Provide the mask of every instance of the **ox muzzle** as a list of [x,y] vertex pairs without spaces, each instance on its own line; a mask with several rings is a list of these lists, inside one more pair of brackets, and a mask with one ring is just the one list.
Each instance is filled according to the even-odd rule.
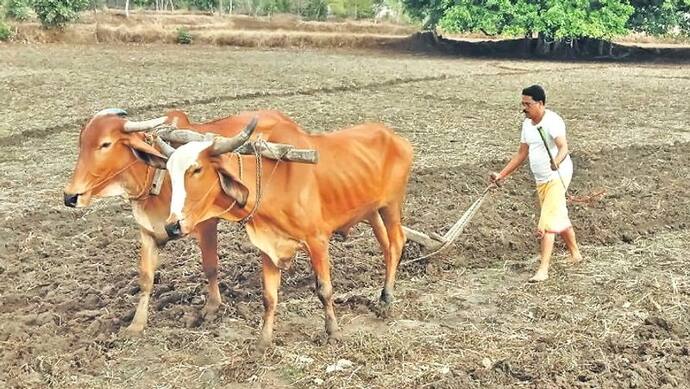
[[65,206],[75,208],[77,205],[79,194],[75,194],[64,192],[64,204]]
[[182,229],[179,219],[178,221],[171,223],[166,224],[165,226],[165,230],[169,238],[174,239],[180,238],[183,236]]

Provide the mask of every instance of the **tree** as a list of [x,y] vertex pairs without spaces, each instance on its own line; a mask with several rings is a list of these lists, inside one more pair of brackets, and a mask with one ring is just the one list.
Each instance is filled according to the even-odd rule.
[[411,18],[422,22],[424,30],[431,30],[435,29],[440,19],[443,17],[446,10],[452,7],[452,2],[448,0],[403,0],[403,6]]
[[69,23],[78,19],[80,11],[86,9],[89,3],[89,0],[33,0],[33,7],[42,25],[47,28],[63,28]]
[[595,38],[610,39],[614,36],[628,32],[625,24],[634,10],[627,0],[404,0],[405,6],[412,16],[425,21],[426,28],[433,29],[438,25],[446,32],[479,32],[489,35],[517,35],[530,36],[535,33],[547,40],[569,40],[581,38]]
[[14,19],[18,21],[25,21],[29,19],[31,9],[29,5],[27,0],[6,0],[4,6],[5,4],[5,12],[7,17]]
[[317,20],[325,20],[328,13],[328,3],[324,0],[307,0],[306,5],[304,12],[304,16],[308,19]]
[[628,23],[628,27],[635,31],[643,32],[655,35],[660,35],[678,32],[682,33],[686,35],[690,35],[690,0],[630,0],[635,10]]

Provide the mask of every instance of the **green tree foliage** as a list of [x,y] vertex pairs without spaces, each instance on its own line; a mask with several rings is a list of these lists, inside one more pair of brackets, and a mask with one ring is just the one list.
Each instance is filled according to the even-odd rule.
[[633,30],[643,32],[655,35],[660,35],[678,32],[686,35],[690,35],[690,0],[630,0],[635,10],[627,25]]
[[33,0],[33,7],[42,25],[47,28],[62,28],[69,23],[78,19],[80,11],[86,8],[89,4],[89,0]]
[[0,16],[0,41],[5,41],[9,40],[12,36],[13,35],[12,31],[2,18]]
[[328,3],[330,7],[331,13],[335,16],[342,18],[352,18],[356,19],[371,18],[375,15],[375,10],[379,3],[378,1],[370,0],[330,0]]
[[6,0],[5,3],[6,16],[13,19],[20,21],[24,21],[29,19],[31,9],[29,5],[27,0]]
[[614,36],[627,32],[626,23],[634,10],[627,0],[404,0],[405,6],[412,16],[424,21],[426,27],[433,28],[437,25],[449,32],[480,32],[490,35],[504,34],[511,35],[529,35],[536,33],[551,39],[572,39],[585,37],[609,39]]
[[452,1],[444,0],[403,0],[403,4],[408,15],[414,20],[422,21],[424,29],[434,29],[447,10],[453,6]]
[[204,11],[212,11],[218,8],[218,0],[188,0],[188,8]]
[[328,4],[326,0],[307,0],[304,12],[304,16],[308,19],[317,20],[325,20],[328,13]]

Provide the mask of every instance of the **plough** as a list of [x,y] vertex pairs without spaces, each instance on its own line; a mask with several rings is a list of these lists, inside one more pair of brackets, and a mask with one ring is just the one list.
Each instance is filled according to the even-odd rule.
[[466,226],[478,211],[494,185],[492,184],[485,189],[477,200],[473,203],[469,207],[462,216],[443,236],[433,233],[429,235],[404,226],[403,229],[408,239],[422,245],[429,252],[419,257],[407,260],[401,263],[403,265],[415,262],[432,256],[442,251],[451,245],[463,231]]

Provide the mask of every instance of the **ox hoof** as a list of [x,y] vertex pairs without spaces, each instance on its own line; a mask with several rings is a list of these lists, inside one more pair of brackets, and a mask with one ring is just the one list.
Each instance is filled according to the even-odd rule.
[[390,314],[392,306],[393,301],[393,297],[391,293],[387,293],[384,289],[381,294],[379,301],[378,307],[377,307],[375,312],[377,316],[383,318],[387,318]]
[[381,293],[379,301],[382,307],[383,306],[389,306],[392,304],[393,300],[393,294],[383,289]]
[[217,313],[219,309],[219,304],[206,303],[206,305],[202,308],[201,313],[201,318],[205,321],[207,322],[212,321],[217,317]]
[[255,352],[257,354],[263,354],[271,345],[271,340],[267,340],[262,338],[260,338],[256,345]]
[[392,305],[393,304],[381,302],[380,303],[374,310],[374,312],[378,318],[385,319],[391,317]]
[[343,339],[342,334],[340,331],[335,331],[329,335],[327,340],[328,344],[333,345],[340,343]]

